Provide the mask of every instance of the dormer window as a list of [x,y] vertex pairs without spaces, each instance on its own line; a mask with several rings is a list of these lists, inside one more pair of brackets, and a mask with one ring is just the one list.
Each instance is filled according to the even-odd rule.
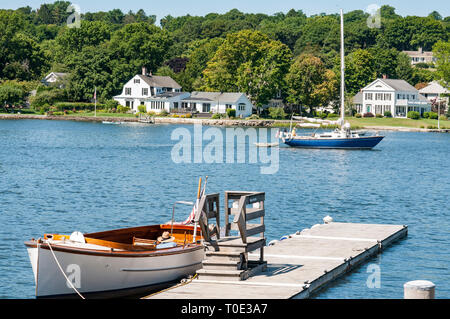
[[140,79],[134,79],[134,84],[140,84]]

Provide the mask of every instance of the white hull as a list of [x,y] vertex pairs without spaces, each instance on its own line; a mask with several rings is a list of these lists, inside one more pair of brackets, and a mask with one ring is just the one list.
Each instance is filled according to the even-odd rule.
[[[54,250],[54,254],[68,278],[81,294],[102,293],[158,285],[175,281],[193,274],[202,267],[201,263],[204,258],[204,249],[191,250],[181,253],[155,254],[151,256],[130,257],[102,256]],[[47,248],[27,247],[35,278],[37,297],[51,297],[72,295],[77,294],[59,268],[51,251]]]

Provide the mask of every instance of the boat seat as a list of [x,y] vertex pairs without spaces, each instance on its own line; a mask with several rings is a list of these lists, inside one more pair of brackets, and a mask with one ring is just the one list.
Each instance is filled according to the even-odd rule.
[[157,243],[157,241],[155,240],[142,239],[134,237],[133,238],[133,246],[146,247],[144,248],[152,249],[156,249]]

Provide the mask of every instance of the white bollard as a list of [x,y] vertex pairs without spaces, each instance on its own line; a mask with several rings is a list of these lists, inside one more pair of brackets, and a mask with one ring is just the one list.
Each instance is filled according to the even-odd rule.
[[404,299],[435,299],[435,284],[429,281],[421,280],[417,280],[419,281],[413,281],[409,282],[404,285]]

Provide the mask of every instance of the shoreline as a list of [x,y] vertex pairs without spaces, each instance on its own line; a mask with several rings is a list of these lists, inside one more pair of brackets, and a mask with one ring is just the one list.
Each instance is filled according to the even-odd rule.
[[[188,124],[192,125],[197,124],[201,124],[207,126],[221,126],[244,127],[277,128],[282,128],[291,123],[291,121],[287,120],[241,120],[219,119],[207,119],[185,118],[154,117],[155,124]],[[75,116],[52,116],[42,115],[20,114],[0,114],[0,120],[51,120],[64,121],[87,122],[101,122],[106,121],[132,123],[140,123],[138,118],[132,117],[97,117]],[[384,126],[365,126],[358,129],[376,131],[387,131],[410,132],[443,133],[450,133],[450,129],[430,129],[406,127]],[[292,123],[300,123],[299,121],[295,121]]]

